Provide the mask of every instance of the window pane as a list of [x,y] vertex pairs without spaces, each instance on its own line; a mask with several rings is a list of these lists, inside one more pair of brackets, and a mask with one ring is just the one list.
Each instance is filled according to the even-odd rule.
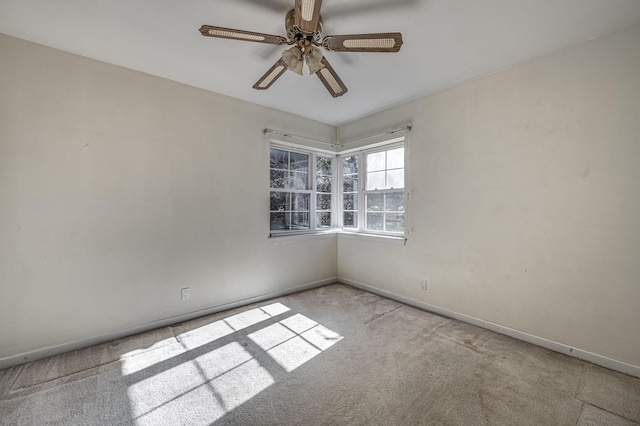
[[330,210],[331,208],[331,194],[318,194],[317,197],[317,201],[316,210]]
[[290,170],[303,171],[309,172],[309,155],[300,153],[290,152]]
[[370,213],[368,212],[366,216],[367,217],[366,226],[366,230],[379,231],[383,231],[384,213]]
[[387,162],[386,169],[404,168],[404,148],[398,148],[391,150],[387,151]]
[[270,168],[283,169],[287,170],[289,161],[288,155],[288,151],[286,151],[275,149],[270,149]]
[[352,157],[347,157],[343,158],[343,174],[357,174],[358,172],[358,156],[350,156]]
[[308,212],[309,208],[310,194],[304,193],[291,193],[292,206],[291,210],[296,211],[301,211]]
[[345,211],[343,217],[343,226],[347,228],[352,228],[357,227],[357,215],[355,212],[351,212]]
[[358,182],[357,175],[345,175],[343,181],[343,191],[346,192],[357,192],[358,190]]
[[369,172],[374,171],[385,170],[385,157],[386,151],[372,153],[367,155],[367,171]]
[[270,188],[285,188],[287,181],[286,175],[287,177],[288,172],[279,170],[275,170],[271,169],[270,172]]
[[270,213],[270,230],[284,230],[288,229],[288,218],[290,217],[290,213]]
[[290,210],[289,206],[289,202],[290,198],[289,197],[290,193],[286,192],[270,192],[270,211],[281,211]]
[[291,229],[299,230],[302,229],[309,229],[310,226],[309,221],[309,212],[297,212],[292,214]]
[[367,190],[380,189],[385,189],[385,174],[384,170],[379,172],[367,173],[367,177],[366,188]]
[[375,211],[382,212],[384,209],[384,194],[366,194],[366,202],[367,212]]
[[331,175],[332,173],[331,167],[332,159],[329,157],[323,157],[319,156],[318,158],[317,156],[317,174]]
[[331,213],[329,212],[320,212],[322,213],[317,213],[316,219],[317,225],[317,227],[330,227],[331,225]]
[[300,190],[308,190],[308,173],[304,172],[291,172],[290,180],[290,184],[288,187],[293,189]]
[[[376,232],[403,233],[404,226],[405,197],[404,193],[405,181],[404,173],[405,161],[405,147],[397,145],[390,149],[379,148],[381,151],[355,154],[351,157],[343,157],[341,165],[342,173],[342,194],[341,205],[343,213],[342,224],[344,228],[353,228]],[[358,204],[358,197],[364,197],[364,224],[358,224],[358,208],[363,209]],[[362,184],[358,184],[358,159],[361,155],[365,165]]]
[[346,210],[357,210],[357,194],[344,194],[343,197],[343,209]]
[[[281,230],[310,229],[310,223],[311,193],[301,191],[310,191],[310,162],[312,158],[310,154],[299,153],[278,149],[270,149],[270,188],[285,189],[291,189],[287,191],[281,191],[271,190],[270,195],[270,230]],[[331,157],[326,161],[319,161],[320,169],[329,171],[327,191],[331,192]]]
[[395,212],[404,212],[404,192],[395,192],[393,193],[386,193],[386,206],[385,210]]
[[388,232],[404,232],[404,213],[387,213],[385,217],[385,230]]
[[330,193],[332,185],[331,178],[330,176],[317,176],[316,179],[316,189],[319,193],[320,192]]
[[404,188],[404,169],[393,170],[387,171],[387,182],[386,189],[397,188]]

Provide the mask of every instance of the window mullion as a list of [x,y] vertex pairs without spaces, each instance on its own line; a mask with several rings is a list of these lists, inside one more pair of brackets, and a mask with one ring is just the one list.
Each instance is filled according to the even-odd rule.
[[383,193],[383,207],[382,211],[383,225],[383,231],[386,232],[387,232],[386,225],[386,213],[387,209],[386,206],[387,200],[386,193]]
[[308,184],[310,191],[311,189],[309,204],[309,219],[310,229],[314,230],[317,229],[316,222],[316,215],[317,217],[316,208],[317,197],[316,192],[316,182],[317,178],[316,173],[316,166],[317,158],[315,154],[310,154],[309,175]]
[[357,212],[358,214],[358,224],[357,228],[359,232],[365,231],[366,209],[365,201],[366,175],[366,166],[363,153],[358,153],[358,160],[359,164],[358,171],[358,192],[357,190],[358,208]]
[[342,203],[337,200],[342,200],[342,173],[338,173],[338,171],[343,169],[338,169],[342,164],[342,160],[339,155],[335,155],[331,161],[331,227],[342,227],[342,217],[344,214],[342,211]]

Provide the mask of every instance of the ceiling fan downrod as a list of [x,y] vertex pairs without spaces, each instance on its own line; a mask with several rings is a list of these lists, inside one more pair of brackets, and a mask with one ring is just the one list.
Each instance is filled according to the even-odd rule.
[[318,46],[321,46],[322,37],[321,35],[323,22],[321,15],[319,18],[317,28],[313,33],[306,32],[299,28],[295,23],[295,9],[291,9],[285,16],[285,31],[290,41],[289,44],[297,43],[297,41],[305,39]]

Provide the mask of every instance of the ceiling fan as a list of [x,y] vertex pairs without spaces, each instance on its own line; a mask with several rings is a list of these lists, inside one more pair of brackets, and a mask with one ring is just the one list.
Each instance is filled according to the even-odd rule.
[[330,51],[345,52],[398,52],[403,42],[401,32],[343,35],[332,35],[322,36],[322,19],[320,12],[322,0],[295,0],[295,8],[287,13],[285,19],[285,26],[287,37],[234,29],[205,25],[199,29],[203,36],[224,38],[279,45],[294,45],[289,49],[285,50],[280,58],[252,87],[258,90],[266,90],[288,69],[301,75],[304,62],[308,66],[310,74],[316,74],[333,97],[341,96],[347,92],[347,88],[323,55],[321,47]]

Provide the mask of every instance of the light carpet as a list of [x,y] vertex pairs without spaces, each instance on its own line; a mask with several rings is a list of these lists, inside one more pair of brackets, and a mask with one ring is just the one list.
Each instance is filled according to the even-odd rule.
[[210,316],[0,371],[0,425],[201,425],[224,424],[253,425],[635,425],[640,424],[640,380],[474,326],[445,318],[348,286],[335,284]]

